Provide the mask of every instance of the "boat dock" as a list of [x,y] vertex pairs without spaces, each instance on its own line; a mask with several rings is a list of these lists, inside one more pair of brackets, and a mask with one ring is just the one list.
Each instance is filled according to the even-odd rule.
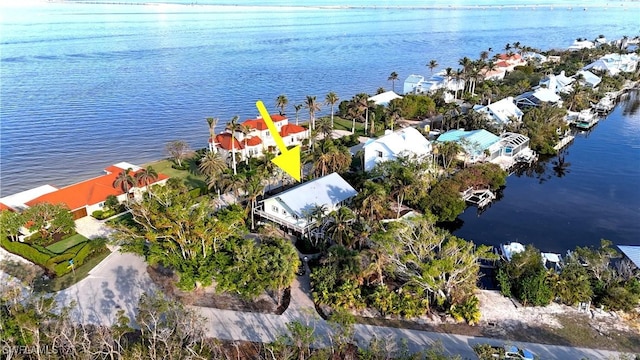
[[489,189],[474,190],[471,186],[460,194],[466,203],[477,206],[479,208],[483,208],[491,203],[496,197],[494,193]]
[[572,135],[568,135],[564,137],[554,146],[555,151],[559,151],[573,141],[575,137]]

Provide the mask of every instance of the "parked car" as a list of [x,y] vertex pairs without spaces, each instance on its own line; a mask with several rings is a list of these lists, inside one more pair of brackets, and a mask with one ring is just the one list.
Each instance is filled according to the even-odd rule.
[[505,346],[505,359],[524,360],[534,360],[534,355],[530,350],[526,349],[521,349],[515,346]]

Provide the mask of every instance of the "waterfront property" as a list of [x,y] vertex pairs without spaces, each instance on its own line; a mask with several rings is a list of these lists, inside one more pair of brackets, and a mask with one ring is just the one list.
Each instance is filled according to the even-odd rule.
[[573,44],[568,47],[568,50],[573,51],[584,49],[591,49],[595,48],[595,44],[593,42],[586,39],[579,38],[575,40],[574,40]]
[[513,97],[507,97],[491,104],[485,106],[479,105],[474,106],[474,110],[483,114],[495,124],[501,127],[511,123],[519,124],[522,120],[523,113],[515,104]]
[[357,195],[357,191],[337,173],[333,173],[307,182],[281,193],[261,201],[255,211],[258,216],[277,224],[288,230],[301,234],[305,234],[318,225],[317,218],[338,209],[347,201]]
[[500,71],[505,72],[509,72],[514,70],[518,66],[522,66],[527,65],[527,61],[522,58],[520,54],[507,54],[503,53],[498,55],[497,60],[495,63],[495,67]]
[[405,80],[403,90],[404,94],[422,94],[433,93],[440,89],[453,92],[463,90],[465,85],[464,80],[458,80],[446,75],[446,72],[442,71],[433,75],[427,80],[421,75],[409,75]]
[[371,171],[377,163],[396,159],[400,156],[406,155],[409,156],[415,156],[419,158],[424,159],[430,156],[432,151],[432,145],[418,130],[412,127],[408,127],[394,132],[387,130],[384,136],[375,139],[371,139],[366,142],[363,147],[364,151],[364,167],[365,171]]
[[[209,143],[214,142],[215,147],[223,158],[229,160],[232,153],[242,160],[253,157],[262,157],[264,151],[268,151],[272,152],[276,151],[276,145],[275,140],[262,117],[258,116],[257,118],[245,120],[241,125],[243,126],[233,131],[228,130],[215,136],[214,139],[209,138]],[[302,141],[309,138],[309,130],[301,126],[294,124],[289,124],[289,120],[286,116],[278,114],[271,114],[270,116],[286,146],[297,145],[302,144]]]
[[539,87],[547,88],[557,94],[563,93],[567,93],[571,91],[571,85],[575,79],[571,77],[566,76],[564,71],[561,71],[559,75],[549,74],[545,78],[541,79],[539,83]]
[[532,91],[526,92],[519,96],[515,98],[515,103],[519,106],[524,108],[529,107],[537,107],[546,104],[559,107],[562,106],[562,100],[554,91],[547,88],[539,88]]
[[635,265],[637,269],[640,269],[640,246],[623,245],[619,245],[617,246],[624,255],[624,257],[628,259],[630,261]]
[[599,85],[602,79],[598,76],[587,70],[581,70],[577,72],[575,76],[578,77],[580,76],[581,78],[579,81],[580,84],[588,87],[594,89]]
[[381,93],[368,98],[369,101],[373,101],[375,105],[377,105],[388,106],[388,105],[392,100],[397,99],[402,99],[402,96],[401,96],[397,94],[393,91],[388,91]]
[[636,53],[622,54],[611,53],[603,56],[597,60],[585,66],[582,70],[594,70],[608,73],[609,75],[613,76],[621,72],[632,72],[636,71],[640,57]]
[[599,120],[598,116],[590,109],[586,109],[579,112],[574,112],[568,111],[565,118],[567,122],[571,125],[583,130],[589,129],[595,125]]
[[[24,201],[24,207],[20,210],[39,203],[64,204],[70,209],[74,219],[82,218],[95,211],[103,209],[106,198],[111,195],[115,196],[120,201],[124,201],[128,198],[140,198],[146,190],[148,185],[163,184],[170,178],[163,174],[158,174],[157,179],[150,179],[148,184],[136,180],[136,174],[145,170],[126,162],[122,162],[108,167],[104,170],[105,174],[101,176],[77,183],[58,189],[47,185],[19,194],[18,201]],[[116,186],[116,179],[126,170],[131,181],[130,188],[125,192],[124,186]]]

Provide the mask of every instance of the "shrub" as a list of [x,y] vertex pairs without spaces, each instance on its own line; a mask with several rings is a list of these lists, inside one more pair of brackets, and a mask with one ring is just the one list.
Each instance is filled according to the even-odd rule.
[[92,213],[92,217],[93,217],[99,220],[103,219],[103,214],[104,214],[103,210],[97,210]]
[[57,277],[62,276],[71,271],[71,269],[70,265],[67,260],[67,262],[63,262],[58,264],[53,267],[53,271],[56,275]]
[[0,239],[0,244],[7,250],[26,259],[42,266],[44,266],[51,255],[49,254],[38,251],[37,249],[29,245],[23,243],[17,242],[11,242],[6,239]]
[[201,194],[201,189],[199,188],[195,188],[191,190],[189,190],[188,194],[189,192],[190,197],[194,199],[199,197]]
[[86,243],[84,243],[84,246],[78,252],[74,258],[74,263],[77,267],[78,266],[82,265],[85,259],[91,254],[93,249],[93,245],[89,242]]
[[48,268],[50,268],[61,262],[67,262],[75,256],[75,253],[63,253],[63,254],[52,257],[47,261],[46,266]]

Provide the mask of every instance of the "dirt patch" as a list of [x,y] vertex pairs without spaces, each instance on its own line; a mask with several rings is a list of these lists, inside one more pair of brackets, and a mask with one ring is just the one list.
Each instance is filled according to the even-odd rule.
[[634,327],[633,322],[615,312],[607,312],[593,308],[589,311],[579,311],[574,307],[553,303],[545,307],[523,307],[496,291],[479,290],[477,295],[480,300],[482,316],[479,328],[483,336],[503,338],[509,340],[604,349],[619,351],[640,352],[640,332]]
[[277,305],[277,295],[264,293],[252,300],[244,299],[237,295],[226,293],[217,293],[214,286],[199,288],[193,291],[188,292],[178,289],[175,284],[178,280],[178,276],[165,269],[148,266],[147,270],[152,280],[164,293],[186,305],[247,312],[254,312],[280,315],[286,310],[290,302],[290,289],[288,288],[283,291],[281,297],[281,304]]
[[[432,314],[416,320],[410,320],[374,317],[361,313],[356,317],[358,323],[435,332],[450,333],[469,336],[498,338],[506,340],[602,349],[635,353],[640,353],[640,313],[621,314],[592,309],[588,312],[580,312],[575,308],[554,303],[545,307],[523,307],[495,291],[481,290],[476,293],[480,301],[482,317],[478,326],[470,326],[464,323],[454,323],[443,314]],[[322,307],[323,312],[328,310]]]

